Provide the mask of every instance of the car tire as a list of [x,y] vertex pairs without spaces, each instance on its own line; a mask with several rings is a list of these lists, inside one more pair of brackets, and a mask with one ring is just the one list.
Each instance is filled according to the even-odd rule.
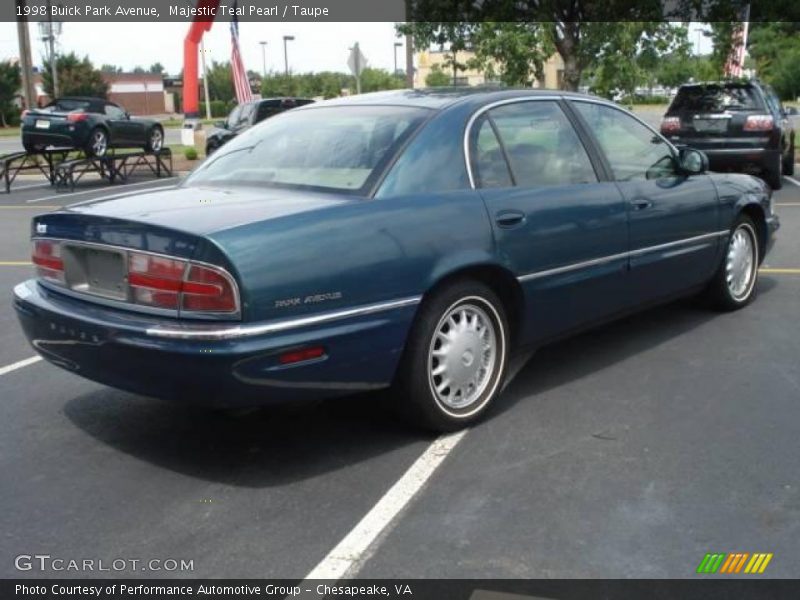
[[148,132],[147,141],[144,148],[146,152],[158,153],[163,149],[164,141],[164,130],[159,126],[155,126]]
[[461,280],[445,286],[423,301],[408,338],[394,390],[395,401],[399,409],[417,425],[440,432],[459,430],[479,420],[486,412],[501,389],[509,355],[509,332],[504,308],[498,297],[484,284],[471,280]]
[[782,188],[783,182],[783,173],[784,161],[782,156],[778,154],[772,165],[767,164],[764,168],[764,173],[763,177],[773,190],[778,190]]
[[793,176],[795,171],[795,159],[796,157],[794,144],[789,153],[783,166],[783,173],[788,176]]
[[109,145],[109,140],[107,131],[100,127],[95,127],[90,133],[85,149],[87,156],[101,158],[103,158],[107,153]]
[[760,260],[760,245],[756,227],[753,221],[747,216],[742,213],[736,220],[727,239],[723,257],[720,265],[708,289],[710,297],[716,307],[725,311],[737,310],[752,302],[756,294],[756,290]]

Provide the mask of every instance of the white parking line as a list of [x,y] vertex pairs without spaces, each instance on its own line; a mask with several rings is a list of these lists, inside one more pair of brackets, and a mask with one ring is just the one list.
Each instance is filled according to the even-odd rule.
[[109,185],[93,189],[84,190],[76,192],[63,193],[36,199],[27,200],[28,203],[35,203],[75,196],[80,195],[105,191],[117,187],[121,189],[144,185],[151,185],[178,178],[176,176],[155,179],[157,180],[149,181],[128,184],[122,184],[118,186],[114,185]]
[[12,364],[0,368],[0,376],[4,375],[10,372],[23,368],[27,366],[35,363],[43,359],[39,356],[34,356],[27,359],[22,360]]
[[797,180],[792,177],[785,175],[784,174],[784,178],[795,185],[799,187],[800,187],[800,181]]
[[463,438],[467,431],[465,430],[437,438],[404,474],[384,495],[350,532],[320,562],[305,578],[305,580],[322,579],[337,580],[346,576],[351,577],[368,557],[366,553],[370,547],[423,487],[444,460]]

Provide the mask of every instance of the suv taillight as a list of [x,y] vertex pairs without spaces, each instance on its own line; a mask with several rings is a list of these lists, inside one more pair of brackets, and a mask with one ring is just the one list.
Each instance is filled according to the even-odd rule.
[[744,125],[744,131],[771,131],[774,126],[774,121],[772,116],[768,115],[748,115]]
[[43,279],[61,284],[64,284],[64,265],[61,255],[61,246],[60,242],[48,240],[34,240],[33,244],[32,261],[36,269],[37,275]]
[[665,134],[669,134],[679,132],[681,125],[680,117],[676,117],[666,117],[662,119],[661,126],[661,132]]
[[235,285],[231,277],[223,270],[212,266],[195,264],[187,261],[134,252],[130,252],[128,260],[128,284],[131,290],[132,301],[137,304],[186,312],[235,313],[239,309]]

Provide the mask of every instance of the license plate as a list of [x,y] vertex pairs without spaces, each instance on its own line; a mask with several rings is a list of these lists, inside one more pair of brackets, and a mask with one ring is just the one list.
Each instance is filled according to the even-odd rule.
[[123,253],[118,251],[100,249],[95,247],[67,245],[62,251],[65,269],[65,277],[70,288],[77,291],[113,299],[125,300],[127,292],[127,287],[125,282],[126,270],[125,257]]
[[694,118],[693,124],[696,131],[701,132],[723,133],[727,131],[729,119],[700,119]]
[[49,129],[50,125],[50,121],[46,120],[37,120],[35,124],[35,127],[39,129]]

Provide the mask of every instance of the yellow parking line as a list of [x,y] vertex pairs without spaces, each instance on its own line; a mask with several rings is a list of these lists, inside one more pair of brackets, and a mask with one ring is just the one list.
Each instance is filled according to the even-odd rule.
[[773,274],[800,274],[800,268],[762,268],[758,270],[762,273]]

